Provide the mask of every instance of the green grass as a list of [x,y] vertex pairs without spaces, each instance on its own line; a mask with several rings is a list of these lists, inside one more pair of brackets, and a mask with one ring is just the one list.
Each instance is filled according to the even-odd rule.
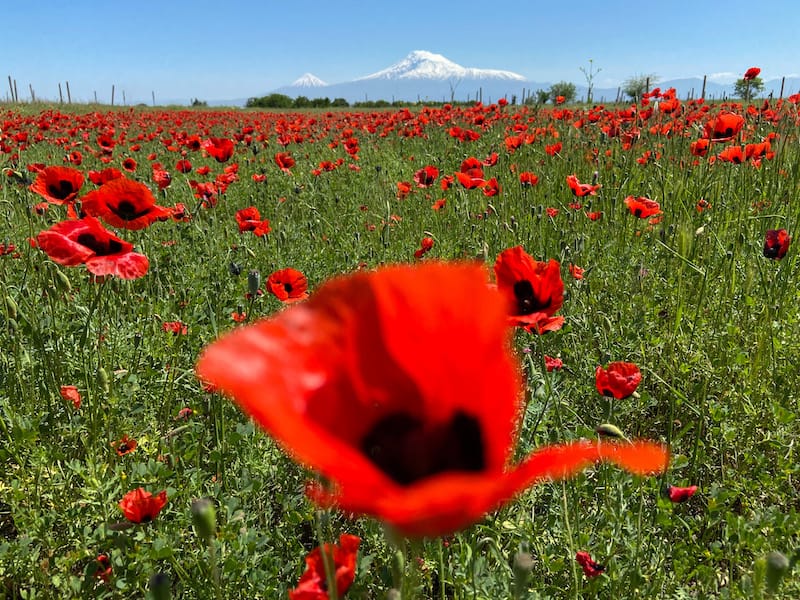
[[[189,223],[158,222],[146,230],[117,232],[150,259],[150,272],[139,280],[92,283],[84,267],[61,267],[25,240],[64,218],[63,207],[52,206],[43,217],[29,210],[40,199],[11,176],[0,181],[4,241],[15,243],[20,257],[0,256],[0,594],[11,598],[142,597],[153,573],[167,573],[175,598],[214,598],[213,576],[205,546],[192,529],[191,500],[208,497],[217,505],[216,554],[222,597],[279,598],[297,583],[307,551],[344,531],[362,536],[357,576],[348,598],[383,598],[394,583],[395,553],[377,522],[317,514],[303,493],[307,476],[225,398],[204,392],[192,372],[201,349],[235,324],[230,313],[244,309],[252,320],[282,309],[270,295],[246,301],[247,273],[293,267],[306,273],[312,290],[332,275],[411,260],[422,236],[433,235],[436,245],[425,259],[481,259],[491,266],[500,250],[520,244],[537,259],[558,258],[566,285],[565,328],[540,338],[521,332],[515,336],[530,393],[517,455],[546,443],[592,436],[599,423],[614,422],[627,436],[664,440],[672,449],[672,467],[664,478],[638,479],[603,465],[569,482],[539,485],[474,527],[444,539],[405,545],[406,598],[512,598],[514,555],[521,549],[534,557],[524,596],[530,598],[760,598],[763,569],[758,560],[774,549],[795,557],[800,544],[798,469],[798,341],[800,337],[800,290],[795,247],[779,262],[761,256],[765,229],[798,231],[800,175],[796,108],[787,104],[777,125],[748,116],[749,142],[776,131],[775,158],[760,165],[694,162],[688,147],[705,122],[689,123],[687,136],[643,133],[630,151],[592,125],[577,129],[572,119],[554,120],[551,111],[492,114],[484,130],[461,117],[442,123],[396,118],[386,138],[359,127],[370,119],[315,112],[297,128],[312,139],[288,146],[298,163],[289,176],[274,165],[279,114],[127,111],[64,114],[2,111],[3,136],[29,130],[29,146],[0,155],[0,165],[32,180],[27,163],[61,164],[67,148],[54,140],[64,135],[84,152],[83,173],[106,166],[85,149],[104,126],[126,134],[111,164],[130,154],[140,163],[134,177],[151,183],[147,154],[153,152],[174,177],[160,204],[198,206],[185,177],[172,169],[179,156],[158,140],[182,132],[231,136],[249,123],[268,139],[236,146],[239,177],[213,209],[199,209]],[[466,156],[483,157],[497,150],[498,164],[485,170],[502,185],[501,195],[486,199],[479,190],[420,188],[398,201],[396,184],[429,163],[452,175]],[[594,389],[594,368],[615,360],[635,361],[644,373],[637,397],[610,403]],[[168,492],[169,503],[153,523],[127,528],[116,503],[137,486]],[[510,126],[527,123],[559,132],[564,148],[558,157],[544,153],[549,134],[509,155],[502,144]],[[252,204],[271,222],[272,232],[263,238],[238,233],[233,214]],[[629,214],[622,201],[630,194],[660,201],[664,218],[654,226]],[[586,183],[596,170],[603,189],[576,211],[564,178],[573,173]],[[586,580],[574,560],[576,550],[587,550],[608,568],[600,578]],[[327,144],[351,126],[360,142],[359,162]],[[667,483],[701,488],[688,503],[672,505],[660,492]],[[109,555],[114,573],[107,584],[93,577],[94,559],[100,552]],[[476,142],[460,143],[446,133],[454,123],[483,133]],[[126,434],[138,440],[137,451],[120,458],[110,444]],[[60,397],[59,387],[76,384],[84,400],[78,411]],[[539,185],[523,190],[510,166],[539,175]],[[782,597],[800,597],[800,583],[792,572],[781,585]],[[310,174],[320,161],[343,157],[346,163],[331,173]],[[541,354],[562,357],[565,370],[545,373]],[[162,321],[187,323],[186,337],[162,332]],[[208,163],[212,178],[223,166],[190,152],[195,168]],[[397,131],[419,123],[426,137],[402,137]],[[569,278],[569,262],[587,269],[583,281]],[[635,161],[648,148],[662,155],[644,166]],[[175,418],[184,406],[195,411],[187,421]],[[438,198],[448,199],[442,212],[430,209]],[[604,212],[600,221],[586,219],[587,210]],[[268,181],[256,184],[250,175],[263,172]],[[543,212],[547,206],[561,210],[553,219]],[[712,208],[697,212],[700,197]]]

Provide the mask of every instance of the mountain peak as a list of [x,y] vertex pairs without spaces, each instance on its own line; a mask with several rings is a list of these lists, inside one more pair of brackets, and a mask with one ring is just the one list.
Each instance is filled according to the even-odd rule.
[[310,73],[306,73],[292,83],[291,86],[296,87],[305,87],[310,88],[323,87],[328,85],[328,84],[314,75]]
[[358,79],[356,81],[388,79],[386,80],[407,79],[438,80],[461,79],[492,79],[526,81],[522,75],[508,71],[490,69],[466,68],[448,59],[442,55],[423,50],[416,50],[411,52],[402,60],[385,69]]

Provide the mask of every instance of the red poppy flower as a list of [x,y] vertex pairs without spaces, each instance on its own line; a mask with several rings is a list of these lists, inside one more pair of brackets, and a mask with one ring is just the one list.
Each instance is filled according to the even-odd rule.
[[447,175],[442,177],[440,181],[440,187],[442,191],[445,191],[451,187],[452,187],[455,178],[451,175]]
[[563,317],[553,317],[562,306],[564,289],[559,263],[553,259],[548,262],[535,261],[520,245],[503,251],[498,255],[494,268],[498,289],[506,299],[509,309],[509,324],[524,327],[530,331],[539,333],[560,329],[564,321]]
[[459,171],[474,178],[483,178],[483,169],[484,163],[474,157],[469,157],[461,163]]
[[308,284],[306,276],[300,271],[292,268],[287,268],[272,273],[266,281],[266,289],[281,301],[287,304],[293,303],[308,298]]
[[569,264],[568,269],[570,274],[574,279],[579,280],[583,279],[584,269],[578,266],[573,264]]
[[295,159],[291,155],[291,153],[285,152],[279,152],[274,155],[274,161],[281,170],[286,173],[291,173],[290,169],[295,165]]
[[692,155],[702,157],[706,155],[710,144],[709,140],[705,138],[701,138],[697,140],[690,143],[690,150]]
[[113,167],[109,167],[100,171],[89,170],[88,174],[89,180],[96,185],[102,185],[114,179],[123,177],[122,172],[118,169]]
[[749,81],[755,79],[761,73],[761,69],[757,67],[752,67],[747,69],[743,77],[744,81]]
[[414,180],[418,187],[423,188],[427,188],[434,184],[439,175],[439,169],[433,165],[428,165],[417,171],[414,175]]
[[601,185],[581,184],[575,175],[570,175],[566,177],[566,182],[575,196],[579,197],[583,197],[587,195],[596,195],[597,191],[602,187]]
[[180,321],[172,321],[168,322],[162,322],[162,331],[176,335],[187,335],[188,331],[188,326]]
[[446,204],[446,199],[443,198],[438,200],[433,203],[432,208],[435,211],[440,211],[445,208]]
[[722,142],[731,140],[740,132],[745,123],[745,119],[741,115],[730,112],[723,112],[713,119],[707,122],[704,128],[704,137],[716,142]]
[[157,516],[167,503],[167,494],[165,489],[155,496],[140,487],[127,493],[118,504],[124,515],[127,520],[133,523],[146,523],[151,521]]
[[53,261],[66,266],[73,266],[84,264],[91,273],[98,276],[113,275],[125,279],[133,279],[143,276],[149,268],[149,261],[144,255],[134,252],[131,244],[119,238],[107,230],[94,217],[86,217],[79,220],[64,221],[56,224],[48,230],[40,232],[36,239],[38,245]]
[[212,137],[203,142],[202,147],[206,152],[216,160],[221,163],[228,161],[232,156],[234,152],[234,144],[230,139]]
[[473,177],[466,173],[462,172],[456,172],[456,177],[464,188],[469,189],[474,189],[483,187],[486,182],[482,177]]
[[622,399],[626,398],[632,395],[640,383],[642,378],[640,370],[635,364],[626,362],[611,362],[606,370],[599,366],[596,368],[595,379],[596,388],[601,395]]
[[79,392],[76,386],[70,385],[62,385],[60,388],[60,394],[64,400],[71,402],[76,410],[80,409],[82,400]]
[[320,473],[328,485],[308,490],[315,502],[378,517],[404,535],[418,537],[443,535],[470,525],[529,485],[546,479],[570,476],[599,460],[608,460],[639,474],[665,470],[668,455],[662,446],[642,441],[626,445],[583,441],[542,449],[514,466],[511,462],[523,397],[518,365],[511,349],[504,298],[486,285],[486,274],[481,266],[432,262],[417,266],[391,266],[371,272],[359,272],[327,282],[309,300],[250,326],[239,327],[204,350],[196,367],[199,379],[218,385],[300,462]]
[[661,212],[659,203],[644,197],[639,197],[627,196],[624,201],[630,212],[630,213],[639,218],[647,218],[660,213]]
[[596,221],[601,219],[603,214],[602,211],[597,211],[593,212],[589,212],[585,213],[587,217],[588,218],[592,221]]
[[131,453],[136,450],[137,444],[136,439],[131,438],[130,439],[126,433],[121,439],[111,442],[111,445],[119,456],[123,456],[127,454]]
[[559,358],[556,358],[545,355],[544,357],[545,367],[548,372],[552,372],[554,370],[559,370],[563,368],[563,360]]
[[167,188],[171,183],[171,175],[168,171],[161,169],[153,169],[153,180],[158,186],[159,190],[163,190]]
[[548,155],[553,156],[560,153],[563,146],[561,142],[556,143],[551,145],[545,145],[545,151]]
[[103,581],[105,583],[109,582],[112,572],[112,566],[108,556],[104,554],[99,554],[96,559],[96,562],[94,566],[94,577],[99,580]]
[[698,488],[696,485],[685,487],[679,487],[670,485],[666,485],[666,494],[669,500],[674,503],[681,503],[686,501],[692,497],[696,492]]
[[414,252],[414,256],[416,259],[420,259],[433,248],[434,244],[434,238],[427,236],[421,239],[420,248]]
[[404,199],[408,196],[411,191],[411,185],[409,182],[405,182],[401,181],[396,183],[397,191],[397,199]]
[[137,162],[132,158],[128,157],[123,160],[122,164],[122,168],[127,171],[132,172],[136,170],[137,166]]
[[496,178],[492,176],[492,178],[485,182],[482,188],[483,194],[488,197],[492,197],[500,194],[501,190],[500,186]]
[[235,216],[239,229],[240,234],[251,230],[256,236],[260,237],[271,232],[271,229],[269,220],[262,220],[257,207],[252,206],[247,208],[238,210]]
[[603,565],[599,564],[593,560],[588,552],[582,551],[576,552],[576,560],[582,568],[584,573],[587,578],[593,578],[599,576],[605,571],[605,567]]
[[124,178],[117,178],[106,183],[96,190],[91,191],[82,198],[81,203],[82,210],[88,215],[101,218],[111,226],[132,230],[144,229],[156,221],[170,218],[172,213],[170,209],[157,205],[154,196],[148,187],[141,183]]
[[787,253],[791,240],[791,238],[785,229],[779,229],[777,230],[767,230],[765,234],[765,240],[763,250],[763,255],[767,258],[778,260],[782,259]]
[[339,539],[339,544],[326,544],[322,547],[317,547],[305,557],[306,569],[298,582],[297,588],[289,591],[289,600],[328,600],[329,596],[323,553],[329,557],[335,576],[337,597],[342,597],[354,582],[357,553],[361,539],[356,536],[348,534],[342,534]]
[[557,209],[553,207],[547,207],[545,210],[548,217],[553,218],[554,218],[560,213],[559,209]]
[[726,148],[715,157],[724,162],[730,162],[736,164],[744,163],[745,157],[742,147],[738,145],[734,145]]
[[538,184],[539,178],[534,173],[525,171],[519,174],[519,178],[520,184],[524,187],[530,187]]
[[78,170],[70,167],[50,166],[38,172],[36,179],[29,189],[38,194],[50,203],[61,205],[70,203],[75,200],[84,180],[83,174]]

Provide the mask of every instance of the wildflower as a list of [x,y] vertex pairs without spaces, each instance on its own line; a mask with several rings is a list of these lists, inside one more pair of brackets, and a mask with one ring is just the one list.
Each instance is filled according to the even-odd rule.
[[287,268],[272,273],[268,278],[266,284],[266,289],[282,302],[287,304],[306,299],[308,296],[308,283],[306,277],[301,271],[291,268]]
[[109,582],[112,572],[112,566],[109,557],[105,554],[101,554],[96,557],[94,568],[94,577],[99,580],[105,583]]
[[522,490],[538,481],[569,476],[602,459],[642,475],[665,469],[668,455],[661,446],[646,442],[622,444],[581,441],[541,449],[514,466],[511,461],[522,401],[519,367],[511,349],[505,297],[486,285],[486,273],[481,266],[432,262],[416,266],[390,266],[371,272],[362,271],[326,282],[309,300],[249,326],[239,327],[205,349],[196,365],[199,379],[213,383],[230,396],[300,462],[318,472],[325,483],[308,490],[312,500],[321,505],[376,516],[406,536],[419,537],[444,535],[472,524]]
[[81,405],[81,396],[76,386],[70,385],[62,385],[60,388],[60,394],[64,400],[71,402],[76,410],[80,409]]
[[670,485],[666,485],[666,494],[669,500],[674,503],[679,503],[684,502],[691,498],[696,492],[698,488],[696,485],[685,487],[679,487]]
[[188,326],[180,321],[172,321],[168,322],[163,322],[161,327],[163,332],[171,333],[175,335],[187,335],[188,331]]
[[574,279],[579,280],[583,279],[584,269],[578,266],[573,264],[569,264],[568,269],[570,274]]
[[123,279],[135,279],[143,276],[149,268],[149,262],[146,256],[133,251],[133,246],[105,229],[94,217],[86,217],[79,220],[64,221],[56,224],[48,230],[40,232],[36,239],[38,245],[53,261],[66,266],[85,264],[90,273],[97,276],[114,275]]
[[89,216],[102,218],[109,226],[133,230],[138,230],[146,228],[157,220],[164,220],[171,217],[170,209],[157,205],[154,196],[148,187],[141,183],[124,178],[116,178],[104,184],[99,188],[88,193],[81,199],[81,208]]
[[416,259],[420,259],[433,248],[434,244],[434,240],[431,236],[427,236],[421,239],[420,248],[414,252],[414,256]]
[[659,203],[644,197],[627,196],[624,201],[631,214],[639,218],[647,218],[659,214],[661,212]]
[[585,184],[580,183],[575,175],[567,175],[566,181],[573,194],[578,197],[583,197],[587,195],[596,195],[597,192],[602,186],[598,184],[597,185]]
[[84,181],[83,174],[78,170],[70,167],[53,166],[45,168],[38,172],[36,179],[29,189],[51,203],[59,205],[68,204],[75,201]]
[[498,289],[508,301],[510,324],[523,327],[532,332],[541,333],[561,329],[565,318],[553,316],[562,307],[564,288],[560,273],[560,265],[554,258],[547,262],[535,261],[520,245],[503,251],[498,256],[494,268]]
[[218,162],[223,163],[228,161],[232,156],[234,152],[234,145],[231,140],[224,138],[211,137],[202,143],[202,148]]
[[552,357],[545,355],[544,357],[545,367],[548,372],[552,372],[554,370],[559,370],[563,368],[563,363],[562,359]]
[[131,522],[137,524],[150,522],[157,516],[167,503],[167,494],[165,489],[154,496],[140,487],[127,493],[118,504],[126,519]]
[[123,456],[127,454],[131,453],[136,450],[137,444],[136,439],[131,438],[130,439],[126,433],[121,439],[111,442],[111,445],[119,456]]
[[749,81],[755,79],[761,73],[761,69],[757,67],[752,67],[747,69],[743,77],[744,81]]
[[326,544],[311,551],[305,558],[306,569],[298,582],[297,588],[289,591],[289,600],[325,600],[329,598],[326,574],[323,556],[323,552],[328,556],[335,576],[336,594],[340,597],[345,594],[354,581],[358,547],[361,541],[359,537],[348,534],[341,534],[339,540],[339,544]]
[[640,383],[642,378],[640,370],[635,364],[627,362],[613,362],[608,365],[607,370],[600,366],[596,367],[595,378],[596,388],[601,395],[622,399],[626,398],[632,395]]
[[779,229],[777,230],[767,230],[765,234],[765,240],[763,250],[763,255],[767,258],[778,260],[782,259],[787,253],[791,240],[791,238],[785,229]]
[[434,184],[439,175],[439,169],[431,164],[417,171],[414,175],[414,180],[418,187],[423,188],[427,188]]
[[271,228],[269,220],[261,220],[261,216],[259,210],[254,205],[237,211],[235,216],[238,226],[240,234],[251,230],[257,237],[261,237],[271,232]]
[[519,174],[519,181],[523,188],[527,187],[531,187],[538,184],[539,179],[538,176],[531,172],[524,171]]
[[593,578],[599,576],[605,571],[605,567],[603,565],[599,564],[593,560],[588,552],[582,551],[576,552],[576,560],[582,568],[584,573],[587,578]]

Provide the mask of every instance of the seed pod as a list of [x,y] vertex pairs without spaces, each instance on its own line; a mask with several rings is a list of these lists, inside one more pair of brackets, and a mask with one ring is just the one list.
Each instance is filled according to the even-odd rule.
[[596,428],[596,432],[601,436],[605,437],[609,437],[617,439],[626,439],[626,437],[622,431],[616,426],[612,424],[605,423],[600,425]]

